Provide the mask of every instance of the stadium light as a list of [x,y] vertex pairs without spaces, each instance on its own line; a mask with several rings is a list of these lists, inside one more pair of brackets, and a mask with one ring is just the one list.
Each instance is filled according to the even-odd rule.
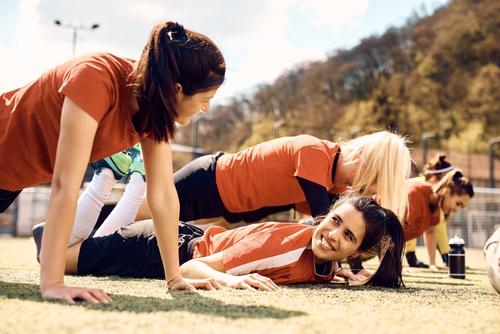
[[438,134],[434,132],[426,132],[422,134],[421,138],[423,153],[423,164],[424,166],[427,161],[428,147],[428,140],[435,138],[436,139],[438,138]]
[[93,24],[89,26],[81,24],[77,25],[74,24],[70,22],[66,23],[65,23],[60,20],[56,19],[55,21],[54,19],[54,24],[63,28],[68,28],[72,29],[73,32],[72,37],[73,35],[72,42],[72,53],[74,57],[76,50],[76,48],[78,31],[81,30],[94,30],[100,27],[100,24],[96,23]]
[[494,160],[495,156],[494,147],[496,144],[500,144],[500,137],[493,137],[495,138],[491,138],[488,142],[488,146],[489,166],[489,187],[491,188],[495,188],[494,166]]

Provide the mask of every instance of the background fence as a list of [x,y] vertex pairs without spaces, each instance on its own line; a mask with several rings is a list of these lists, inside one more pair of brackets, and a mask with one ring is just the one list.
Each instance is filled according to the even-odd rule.
[[[467,207],[451,217],[448,223],[448,230],[451,238],[455,233],[464,238],[467,247],[482,247],[487,239],[496,229],[500,227],[500,188],[475,188],[475,195]],[[50,192],[50,188],[46,187],[35,187],[33,188],[25,189],[18,198],[16,205],[14,205],[5,213],[0,216],[0,233],[8,234],[18,236],[30,236],[32,226],[44,220],[48,203]],[[110,200],[118,199],[123,189],[123,184],[117,184]]]

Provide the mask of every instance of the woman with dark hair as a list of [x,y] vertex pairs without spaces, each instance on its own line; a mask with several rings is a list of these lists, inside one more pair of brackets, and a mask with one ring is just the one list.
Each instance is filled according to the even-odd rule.
[[[413,179],[418,180],[434,184],[438,182],[445,176],[447,172],[451,171],[453,168],[452,164],[446,160],[446,155],[440,154],[426,164],[420,176]],[[445,264],[447,264],[448,253],[449,251],[447,227],[447,223],[443,212],[440,210],[440,220],[439,224],[435,226],[437,245],[439,251]],[[417,244],[416,239],[411,239],[406,242],[405,249],[406,251],[405,256],[410,267],[428,268],[428,265],[418,260],[415,253]]]
[[[320,224],[314,226],[294,223],[260,223],[229,230],[214,225],[204,232],[191,224],[180,223],[179,254],[182,265],[181,270],[182,276],[200,279],[212,279],[212,288],[218,288],[222,285],[238,288],[273,290],[277,288],[276,284],[330,282],[335,275],[344,276],[343,270],[336,263],[351,255],[374,248],[381,249],[381,264],[368,283],[374,286],[399,287],[403,285],[401,273],[404,238],[402,227],[395,214],[379,205],[372,198],[355,196],[341,198],[325,217],[315,220]],[[164,278],[164,273],[155,233],[149,219],[124,227],[110,235],[87,239],[69,248],[66,261],[66,273],[71,274],[103,276],[111,275],[141,278]]]
[[139,62],[106,53],[98,53],[77,57],[46,72],[39,78],[24,87],[0,95],[0,156],[5,157],[0,175],[0,212],[5,211],[23,188],[52,181],[52,185],[40,258],[41,267],[40,286],[43,298],[65,300],[72,304],[77,297],[92,303],[111,301],[108,295],[98,289],[66,287],[64,283],[64,256],[75,216],[78,194],[86,166],[90,162],[99,160],[141,142],[145,165],[145,172],[149,178],[147,196],[157,234],[168,286],[175,289],[192,289],[196,286],[207,286],[208,282],[184,280],[180,274],[177,253],[179,203],[173,182],[170,142],[175,132],[175,122],[186,125],[197,111],[208,111],[210,100],[225,79],[225,61],[220,51],[210,39],[203,35],[186,29],[174,22],[162,22],[153,28]]

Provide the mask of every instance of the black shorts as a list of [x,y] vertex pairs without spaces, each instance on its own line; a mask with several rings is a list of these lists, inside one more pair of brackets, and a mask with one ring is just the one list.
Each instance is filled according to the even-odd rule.
[[[125,227],[111,235],[87,239],[82,243],[78,259],[77,271],[79,275],[108,276],[114,276],[138,278],[149,278],[164,279],[165,275],[156,236],[153,230],[152,220],[146,220]],[[203,230],[189,224],[179,223],[179,239],[178,244],[180,265],[192,259],[194,248],[198,240],[203,234]]]
[[3,213],[14,201],[17,197],[21,191],[22,190],[16,191],[11,191],[0,189],[0,213]]
[[178,171],[174,173],[174,180],[180,203],[180,221],[191,221],[204,218],[223,217],[229,222],[233,223],[242,221],[247,222],[256,222],[271,214],[288,210],[295,207],[293,204],[278,206],[260,208],[252,211],[235,213],[227,210],[223,202],[217,187],[216,180],[216,168],[218,159],[225,153],[223,151],[212,155],[208,155],[198,158],[187,164]]

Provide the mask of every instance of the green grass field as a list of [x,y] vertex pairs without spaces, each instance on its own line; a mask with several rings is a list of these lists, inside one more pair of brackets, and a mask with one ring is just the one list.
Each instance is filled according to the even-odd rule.
[[[447,273],[433,273],[425,270],[411,271],[405,267],[405,288],[397,290],[337,285],[296,285],[283,287],[277,292],[257,292],[226,289],[219,291],[200,291],[196,293],[168,292],[163,282],[158,280],[134,280],[111,277],[103,278],[66,276],[67,284],[97,287],[103,289],[112,295],[114,302],[108,305],[91,305],[83,304],[72,306],[61,303],[42,301],[38,289],[38,264],[34,257],[35,251],[32,239],[18,239],[0,238],[0,333],[156,333],[264,333],[268,334],[309,333],[480,333],[500,333],[500,296],[490,285],[485,272],[481,250],[467,249],[467,278],[463,280],[449,279]],[[423,259],[427,258],[420,248],[417,253]]]

